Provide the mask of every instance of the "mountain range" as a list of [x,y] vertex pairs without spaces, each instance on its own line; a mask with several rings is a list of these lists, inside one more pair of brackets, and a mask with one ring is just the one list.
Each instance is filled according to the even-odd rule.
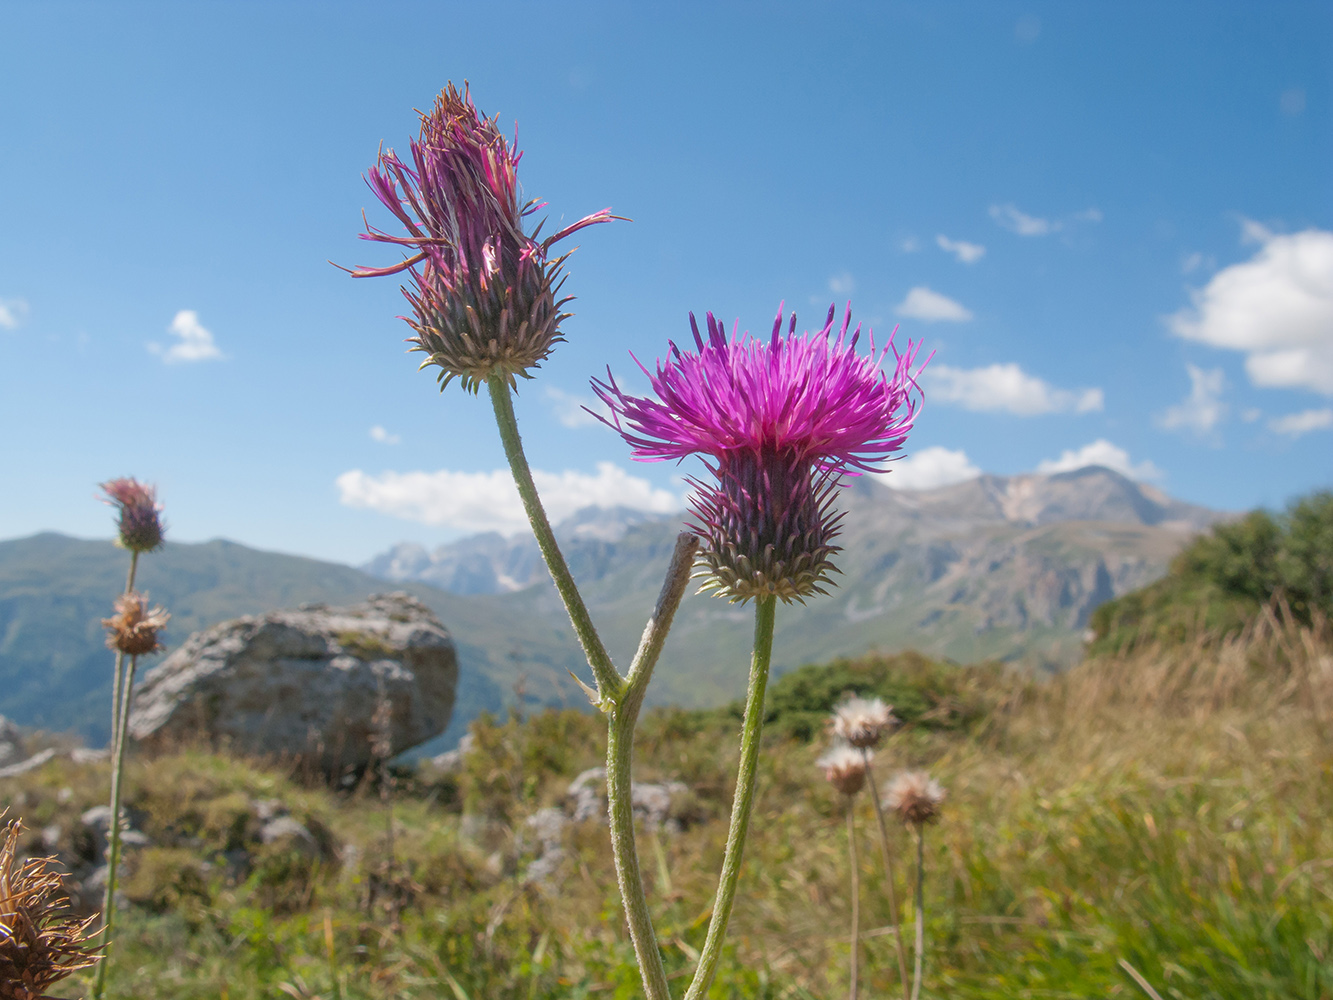
[[[826,599],[780,608],[774,648],[774,671],[875,649],[913,648],[962,663],[991,658],[1053,670],[1076,661],[1089,614],[1099,603],[1155,580],[1189,537],[1228,515],[1180,502],[1105,468],[1091,467],[1057,475],[987,476],[930,491],[895,491],[866,476],[843,491],[844,526],[836,587]],[[387,589],[406,589],[436,611],[458,643],[462,679],[449,741],[475,714],[518,698],[529,704],[579,704],[584,699],[568,672],[588,673],[532,538],[486,534],[463,539],[430,551],[401,543],[359,569],[217,541],[200,544],[171,543],[141,561],[139,584],[174,614],[165,637],[170,649],[196,630],[228,618],[311,602],[350,603]],[[111,666],[99,623],[122,585],[127,556],[110,544],[48,533],[0,543],[0,712],[22,723],[80,731],[93,743],[106,739]],[[557,527],[557,535],[610,652],[620,665],[628,662],[656,597],[682,519],[620,509],[586,508]],[[722,703],[744,692],[753,611],[693,593],[683,601],[648,700],[695,706]]]

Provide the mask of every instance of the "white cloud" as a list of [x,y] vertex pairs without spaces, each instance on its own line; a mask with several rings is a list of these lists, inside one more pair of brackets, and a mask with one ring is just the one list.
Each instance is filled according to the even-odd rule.
[[920,248],[920,244],[917,238],[911,234],[901,239],[899,246],[902,253],[912,253],[917,252]]
[[1000,226],[1022,236],[1043,236],[1059,230],[1062,226],[1059,222],[1025,214],[1010,202],[1004,205],[995,204],[990,207],[989,212],[992,219]]
[[919,450],[900,460],[892,462],[888,472],[876,474],[881,481],[897,490],[926,490],[953,484],[981,476],[981,470],[974,465],[963,450],[952,450],[937,445]]
[[564,427],[577,429],[585,427],[604,426],[593,414],[600,413],[609,418],[610,412],[607,407],[594,397],[586,397],[568,393],[553,386],[547,386],[544,390],[544,397],[550,405],[558,420]]
[[28,312],[28,303],[22,299],[0,299],[0,329],[13,330],[18,328],[24,320]]
[[1252,423],[1260,419],[1263,414],[1261,410],[1257,408],[1247,408],[1241,411],[1240,416],[1243,421],[1247,423]]
[[918,286],[911,289],[903,301],[896,308],[898,315],[930,321],[949,321],[958,322],[971,320],[973,316],[972,312],[959,303],[924,286]]
[[369,436],[375,441],[386,444],[395,445],[401,443],[401,438],[399,435],[390,433],[382,425],[373,425],[369,431]]
[[1220,399],[1226,383],[1222,369],[1204,370],[1187,363],[1186,368],[1191,381],[1191,392],[1184,401],[1165,410],[1158,418],[1159,425],[1167,429],[1190,429],[1200,433],[1211,431],[1226,414],[1227,406]]
[[975,412],[1005,412],[1025,416],[1064,412],[1084,413],[1103,410],[1105,394],[1098,388],[1066,390],[1053,387],[1041,379],[1025,372],[1015,363],[998,363],[975,369],[963,369],[942,365],[928,366],[923,376],[929,398],[957,404]]
[[831,293],[839,296],[851,294],[856,289],[856,284],[853,276],[850,273],[844,272],[837,275],[831,276],[828,281],[828,287]]
[[1333,395],[1333,232],[1314,229],[1288,235],[1276,235],[1258,223],[1245,222],[1244,237],[1262,245],[1252,259],[1219,270],[1205,287],[1191,292],[1192,306],[1167,318],[1169,326],[1178,336],[1246,354],[1246,370],[1253,384],[1264,387],[1302,388]]
[[[510,535],[528,530],[528,523],[508,469],[485,472],[420,471],[371,475],[355,469],[341,474],[336,481],[342,503],[350,507],[373,510],[407,520],[472,532],[494,531]],[[601,462],[594,476],[572,470],[556,473],[533,470],[533,477],[551,521],[557,522],[588,506],[622,506],[659,513],[670,513],[683,508],[682,498],[666,490],[655,488],[649,481],[630,475],[611,462]]]
[[223,359],[223,354],[215,344],[213,334],[200,323],[197,312],[193,310],[182,310],[177,313],[167,331],[179,337],[180,341],[166,348],[156,343],[148,343],[149,352],[162,358],[164,363],[193,362]]
[[983,245],[971,243],[963,240],[954,241],[939,233],[936,238],[936,243],[944,251],[955,255],[959,262],[966,264],[973,264],[984,256],[986,249]]
[[1322,409],[1312,409],[1272,419],[1268,424],[1269,428],[1278,433],[1296,437],[1311,431],[1333,428],[1333,409],[1326,408]]
[[1090,466],[1103,466],[1135,480],[1161,479],[1163,473],[1150,460],[1134,465],[1125,450],[1104,439],[1099,439],[1079,449],[1064,451],[1058,459],[1044,460],[1038,464],[1037,473],[1050,474],[1071,471]]

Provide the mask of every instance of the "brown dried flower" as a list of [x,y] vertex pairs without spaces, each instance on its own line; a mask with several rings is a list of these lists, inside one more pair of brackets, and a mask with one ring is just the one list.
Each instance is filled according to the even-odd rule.
[[150,654],[163,648],[157,637],[171,617],[161,606],[148,610],[147,594],[130,591],[115,600],[116,615],[101,622],[108,629],[107,646],[128,655],[135,656]]
[[839,745],[828,751],[817,760],[816,765],[824,770],[825,778],[842,794],[849,797],[857,794],[864,786],[866,774],[866,758],[862,751],[846,745]]
[[877,747],[882,738],[899,722],[892,714],[892,707],[879,698],[868,699],[857,697],[848,697],[835,707],[830,723],[830,727],[835,737],[858,749]]
[[60,914],[68,900],[61,894],[62,882],[60,874],[51,868],[52,858],[29,859],[19,864],[16,853],[21,827],[17,820],[9,824],[0,841],[0,1000],[44,1000],[49,987],[77,971],[94,965],[102,957],[84,936],[96,917],[80,921]]
[[946,795],[944,788],[925,771],[903,771],[890,780],[884,789],[885,807],[896,812],[904,823],[919,827],[937,819],[940,805]]

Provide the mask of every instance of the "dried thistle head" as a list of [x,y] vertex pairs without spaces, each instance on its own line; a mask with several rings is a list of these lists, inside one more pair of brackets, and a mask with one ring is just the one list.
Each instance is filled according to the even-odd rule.
[[108,631],[107,646],[130,656],[147,655],[162,649],[158,636],[171,616],[160,606],[149,610],[147,595],[131,590],[115,600],[116,615],[101,622]]
[[861,750],[845,745],[839,745],[829,750],[817,760],[816,765],[824,770],[825,777],[842,795],[850,797],[856,795],[864,786],[866,774],[866,756]]
[[843,741],[856,748],[875,748],[881,740],[899,721],[892,714],[892,707],[879,698],[868,699],[857,697],[848,697],[837,705],[830,720],[830,727],[834,737]]
[[61,894],[62,882],[60,874],[52,869],[52,858],[30,859],[20,864],[15,855],[22,825],[14,820],[0,836],[0,1000],[44,1000],[49,987],[77,971],[90,967],[102,958],[97,947],[89,943],[86,933],[96,917],[80,921],[60,914],[68,900]]
[[884,789],[885,807],[896,812],[903,823],[919,827],[938,819],[939,808],[946,795],[944,788],[925,771],[902,771],[890,780]]
[[146,552],[162,546],[164,529],[160,518],[161,506],[156,499],[156,487],[141,483],[131,477],[123,477],[99,484],[105,495],[103,502],[119,508],[117,545],[135,552]]

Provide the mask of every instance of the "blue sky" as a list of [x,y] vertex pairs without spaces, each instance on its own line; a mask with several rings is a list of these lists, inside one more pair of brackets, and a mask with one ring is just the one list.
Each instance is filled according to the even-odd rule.
[[475,530],[515,526],[488,404],[415,371],[394,279],[353,280],[327,263],[388,264],[391,250],[358,241],[362,211],[388,225],[361,179],[381,143],[401,149],[444,82],[469,80],[478,106],[518,133],[525,193],[545,199],[552,223],[608,206],[634,219],[581,232],[566,289],[578,297],[561,346],[517,405],[530,455],[558,513],[595,498],[665,509],[679,502],[681,468],[635,464],[615,434],[577,419],[589,378],[607,367],[633,380],[630,350],[649,363],[704,310],[764,332],[782,300],[813,328],[835,298],[883,337],[893,328],[935,350],[923,416],[890,483],[917,488],[982,471],[1012,474],[1102,460],[1184,499],[1227,509],[1276,504],[1333,480],[1333,8],[1326,3],[588,4],[6,3],[0,10],[0,456],[0,538],[48,530],[108,537],[111,523],[94,484],[124,474],[158,483],[175,539],[226,537],[255,546],[358,563],[401,539],[434,544]]

